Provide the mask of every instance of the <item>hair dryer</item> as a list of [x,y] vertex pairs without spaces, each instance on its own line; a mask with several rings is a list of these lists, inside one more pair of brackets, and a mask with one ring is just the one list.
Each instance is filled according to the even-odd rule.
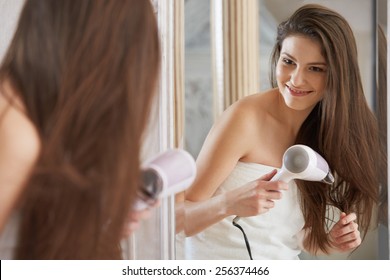
[[[282,167],[274,176],[270,181],[275,181],[279,180],[287,183],[294,179],[299,179],[309,181],[316,181],[325,183],[330,184],[334,184],[334,178],[325,159],[312,149],[310,147],[303,145],[294,145],[286,150],[283,156],[283,163]],[[236,216],[233,221],[233,224],[239,220],[239,216]]]
[[325,159],[312,149],[310,147],[303,145],[294,145],[287,149],[283,156],[283,163],[282,167],[278,172],[271,180],[272,181],[280,180],[287,183],[293,179],[299,179],[309,181],[317,181],[329,184],[333,184],[334,178]]
[[196,174],[196,165],[192,156],[186,151],[179,149],[172,149],[158,155],[154,158],[144,164],[142,171],[141,186],[138,194],[139,198],[134,207],[137,210],[143,210],[160,198],[165,198],[171,195],[173,195],[184,190],[190,186],[194,179]]

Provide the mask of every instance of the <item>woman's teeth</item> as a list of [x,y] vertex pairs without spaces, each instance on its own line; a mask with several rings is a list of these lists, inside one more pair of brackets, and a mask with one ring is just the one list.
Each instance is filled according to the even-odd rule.
[[305,91],[293,89],[291,87],[287,86],[291,93],[299,95],[303,95],[308,94],[312,91]]

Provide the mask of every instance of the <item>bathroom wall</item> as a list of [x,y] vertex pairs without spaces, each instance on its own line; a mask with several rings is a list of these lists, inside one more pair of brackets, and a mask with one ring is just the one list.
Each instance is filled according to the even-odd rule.
[[3,57],[11,39],[16,27],[17,22],[24,0],[0,0],[0,62]]

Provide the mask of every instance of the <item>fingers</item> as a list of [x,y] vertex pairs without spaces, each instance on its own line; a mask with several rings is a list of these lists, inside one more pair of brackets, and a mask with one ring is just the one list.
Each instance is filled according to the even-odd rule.
[[151,205],[147,208],[143,210],[139,211],[130,211],[127,217],[127,219],[124,227],[122,233],[122,237],[125,238],[129,237],[132,233],[140,227],[141,221],[150,217],[152,212],[151,211],[154,207],[158,207],[160,203],[159,199]]
[[263,207],[266,211],[273,208],[275,206],[275,202],[271,200],[267,200],[262,203],[262,209]]
[[145,209],[138,211],[130,211],[130,213],[128,215],[128,220],[134,222],[138,222],[144,219],[146,219],[150,217],[152,213],[152,209],[159,207],[160,203],[160,200],[157,200],[152,203]]
[[[334,247],[338,248],[338,250],[343,251],[348,251],[357,247],[361,244],[361,241],[360,232],[357,230],[341,236],[335,238],[334,237],[332,242]],[[355,222],[356,227],[357,229],[357,225]]]
[[270,179],[276,174],[277,170],[276,169],[256,180],[250,182],[239,188],[230,192],[232,196],[231,201],[233,202],[231,206],[231,212],[235,215],[242,217],[255,216],[267,212],[271,209],[275,207],[275,200],[279,200],[282,199],[282,190],[287,190],[289,186],[285,183],[280,181],[267,181]]
[[275,182],[270,183],[268,182],[261,182],[254,188],[256,198],[259,200],[278,200],[282,198],[282,194],[281,190],[285,190],[287,189],[286,185],[281,183]]
[[357,223],[351,223],[351,224],[347,226],[338,232],[343,232],[343,234],[333,236],[333,241],[334,241],[340,244],[345,243],[350,241],[355,240],[360,238],[360,232],[359,232]]
[[358,218],[357,217],[355,213],[351,213],[347,215],[345,214],[347,213],[342,212],[340,216],[340,221],[339,221],[342,225],[346,225],[353,221],[354,221]]
[[255,189],[255,198],[257,202],[257,210],[259,214],[267,212],[271,209],[275,207],[275,200],[279,200],[282,199],[282,195],[281,189],[286,189],[284,185],[277,182],[272,182],[272,184],[269,184],[269,182],[264,182],[263,180],[262,184],[259,184]]
[[[280,200],[282,197],[282,190],[287,190],[289,185],[285,183],[280,181],[275,181],[271,182],[267,181],[263,181],[261,179],[257,181],[257,185],[255,189],[257,199],[262,206],[267,209],[273,208],[275,204],[273,200]],[[273,172],[269,173],[267,174],[273,174]]]
[[282,181],[265,181],[261,178],[257,180],[256,179],[257,189],[258,190],[277,191],[284,190],[288,190],[288,184]]
[[258,194],[259,198],[263,198],[269,200],[280,200],[282,197],[282,193],[278,191],[268,191],[263,194]]
[[344,212],[340,214],[340,219],[332,229],[330,233],[331,239],[334,247],[342,251],[345,251],[353,249],[359,246],[361,243],[360,231],[358,229],[358,224],[354,221],[358,218],[355,213],[353,213],[346,215]]
[[[273,190],[287,190],[288,188],[288,184],[282,181],[278,180],[277,181],[269,182],[269,184],[266,184],[264,185],[269,187],[266,189]],[[257,180],[261,181],[269,181],[276,175],[277,171],[277,169],[273,169],[272,171],[262,176]],[[278,182],[275,186],[275,183],[274,182]]]
[[131,222],[127,223],[123,230],[122,234],[122,238],[126,238],[128,237],[135,231],[140,227],[140,224],[137,220],[137,222]]
[[131,211],[128,216],[124,227],[122,233],[122,238],[126,238],[128,237],[135,231],[140,227],[141,221],[142,219],[146,219],[150,216],[150,212],[149,207],[148,209],[140,211]]
[[260,177],[259,180],[266,181],[268,181],[274,177],[274,176],[277,172],[277,169],[275,169],[270,172]]
[[348,226],[357,219],[357,217],[355,213],[351,213],[347,215],[345,215],[347,214],[343,212],[340,214],[340,218],[339,220],[335,225],[333,229],[334,232],[338,234],[336,235],[342,235],[348,233]]
[[263,201],[259,201],[255,207],[253,209],[253,213],[250,215],[248,216],[260,215],[258,214],[263,214],[269,211],[273,208],[275,207],[275,202],[271,200],[265,200]]

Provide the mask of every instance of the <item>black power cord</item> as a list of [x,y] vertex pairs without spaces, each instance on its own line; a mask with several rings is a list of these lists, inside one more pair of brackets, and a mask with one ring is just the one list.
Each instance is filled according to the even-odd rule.
[[246,246],[250,259],[253,260],[250,246],[249,241],[243,228],[237,223],[240,218],[237,216],[233,219],[232,223],[233,225],[239,229],[240,229],[243,234]]

